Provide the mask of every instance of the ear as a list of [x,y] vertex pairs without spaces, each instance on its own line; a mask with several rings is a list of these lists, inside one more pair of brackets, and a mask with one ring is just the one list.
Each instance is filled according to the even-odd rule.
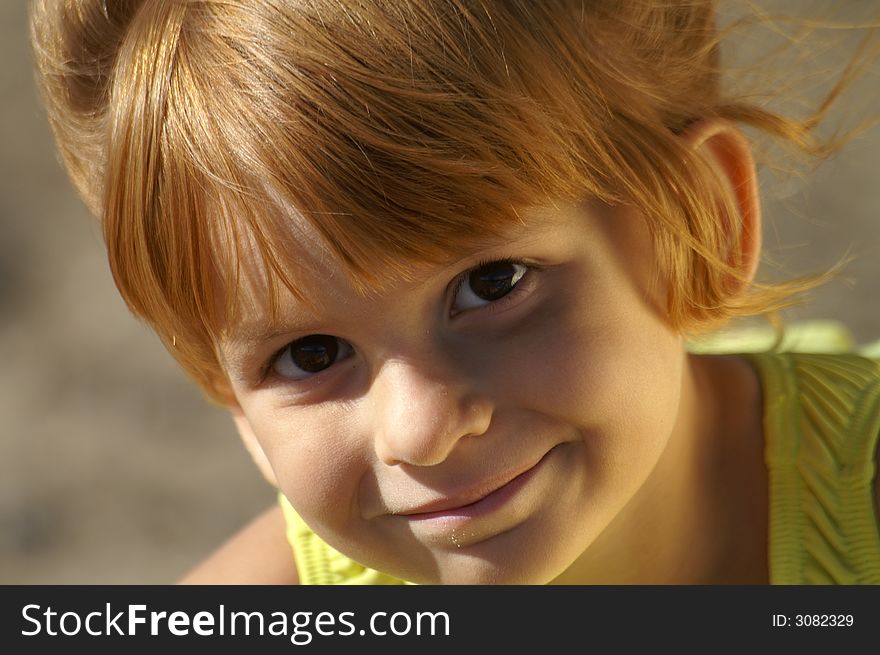
[[718,176],[737,210],[737,216],[727,216],[724,225],[728,247],[723,255],[727,263],[739,271],[741,278],[731,280],[731,293],[735,295],[743,290],[754,277],[758,266],[761,248],[761,213],[756,172],[750,144],[744,135],[730,122],[719,119],[703,119],[688,126],[680,136],[690,148],[703,158]]
[[228,406],[234,422],[244,445],[246,449],[250,454],[258,468],[268,482],[277,489],[278,485],[276,477],[269,461],[263,449],[259,443],[249,421],[237,403]]

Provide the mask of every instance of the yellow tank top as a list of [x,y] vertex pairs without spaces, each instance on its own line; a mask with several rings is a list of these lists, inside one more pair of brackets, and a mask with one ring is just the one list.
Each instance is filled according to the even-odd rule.
[[851,354],[748,354],[759,370],[764,392],[765,461],[769,472],[769,559],[771,584],[880,584],[880,535],[874,498],[875,456],[880,425],[880,362]]
[[310,529],[293,508],[285,496],[279,492],[278,497],[286,522],[286,533],[287,539],[292,548],[299,578],[301,585],[389,585],[412,584],[364,566],[347,557],[327,544]]
[[[853,354],[747,353],[759,372],[764,393],[765,460],[769,475],[769,563],[771,584],[880,584],[880,534],[873,496],[874,460],[880,426],[880,362]],[[323,542],[299,517],[282,493],[278,495],[287,523],[287,533],[302,584],[410,584],[357,563]]]

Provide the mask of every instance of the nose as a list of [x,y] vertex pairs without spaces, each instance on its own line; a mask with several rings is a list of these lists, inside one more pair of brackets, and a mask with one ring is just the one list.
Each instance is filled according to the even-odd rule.
[[409,360],[385,361],[375,380],[371,393],[376,417],[375,449],[380,460],[388,465],[407,464],[419,466],[433,466],[445,460],[462,438],[482,435],[487,431],[492,418],[492,406],[488,399],[468,389],[467,377],[426,363]]

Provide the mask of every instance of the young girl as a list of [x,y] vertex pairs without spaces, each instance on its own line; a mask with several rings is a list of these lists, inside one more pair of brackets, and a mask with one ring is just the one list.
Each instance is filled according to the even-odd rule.
[[417,583],[880,583],[876,456],[880,417],[880,364],[854,354],[693,354],[684,343],[737,317],[772,313],[819,280],[769,285],[753,282],[760,255],[761,216],[751,148],[738,125],[750,126],[817,152],[810,130],[825,112],[799,123],[724,93],[713,2],[414,0],[272,2],[155,0],[122,2],[37,0],[33,8],[34,46],[46,104],[62,156],[78,190],[102,222],[115,281],[132,310],[151,324],[177,360],[213,400],[227,407],[258,466],[279,492],[280,505],[258,519],[187,577],[188,582]]

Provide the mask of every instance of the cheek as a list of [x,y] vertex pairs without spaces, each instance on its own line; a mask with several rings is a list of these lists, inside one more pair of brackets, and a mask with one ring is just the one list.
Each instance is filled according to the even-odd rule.
[[545,313],[544,328],[533,331],[537,336],[521,344],[520,352],[531,352],[532,356],[518,358],[507,378],[516,382],[511,392],[517,394],[520,403],[578,429],[587,439],[597,467],[616,467],[618,462],[641,452],[648,460],[659,453],[672,431],[678,414],[684,355],[680,337],[644,308],[637,297],[609,296],[607,302],[596,302],[599,295],[593,290],[591,303],[574,302]]
[[350,421],[346,417],[317,409],[286,409],[273,411],[252,411],[251,425],[273,469],[279,486],[305,521],[311,525],[317,523],[332,529],[340,529],[352,520],[352,513],[357,511],[357,490],[359,482],[368,470],[365,453]]

